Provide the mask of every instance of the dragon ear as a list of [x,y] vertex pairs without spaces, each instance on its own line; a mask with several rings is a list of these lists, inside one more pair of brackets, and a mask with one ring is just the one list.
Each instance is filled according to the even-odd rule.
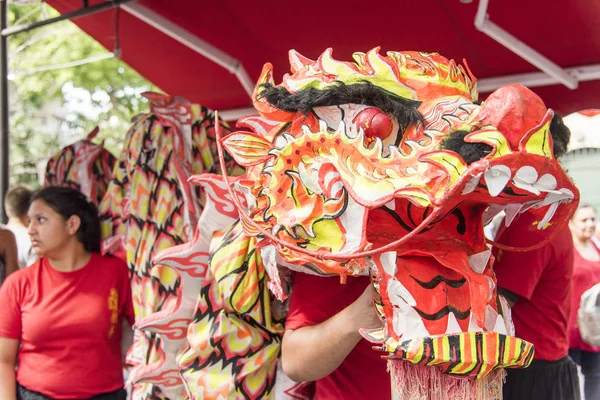
[[550,134],[550,125],[554,114],[552,110],[548,110],[548,112],[540,123],[526,134],[521,141],[520,145],[520,149],[529,153],[540,155],[550,158],[554,158],[552,138]]
[[263,163],[268,160],[271,156],[269,153],[273,148],[273,144],[262,136],[249,132],[235,132],[222,139],[222,143],[226,150],[235,160],[239,164],[245,167],[254,166]]

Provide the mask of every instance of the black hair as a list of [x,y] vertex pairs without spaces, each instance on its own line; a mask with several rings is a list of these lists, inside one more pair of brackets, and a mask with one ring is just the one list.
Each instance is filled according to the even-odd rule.
[[444,138],[441,144],[441,148],[453,151],[459,154],[468,165],[483,158],[492,151],[492,146],[485,143],[478,142],[476,143],[465,142],[463,138],[472,132],[459,130],[451,133]]
[[99,214],[96,205],[88,200],[86,196],[77,190],[68,187],[50,186],[40,190],[34,195],[31,201],[41,200],[66,220],[75,214],[80,218],[81,224],[76,234],[77,238],[88,252],[100,252],[101,235]]
[[5,204],[6,212],[9,217],[23,218],[27,217],[29,207],[32,200],[33,192],[27,187],[22,185],[18,185],[10,189],[6,194],[4,204]]
[[310,88],[294,93],[290,93],[283,87],[278,87],[267,83],[260,85],[263,89],[258,98],[264,99],[273,106],[279,109],[290,112],[298,112],[308,115],[314,107],[333,106],[345,104],[359,104],[373,106],[394,117],[398,121],[400,133],[404,131],[411,125],[420,122],[424,122],[424,118],[418,111],[421,101],[403,98],[385,91],[367,81],[360,83],[347,85],[339,81],[335,85],[322,90]]
[[564,123],[562,117],[555,113],[552,119],[550,126],[550,132],[553,142],[553,152],[555,157],[560,157],[566,153],[571,134],[570,130]]

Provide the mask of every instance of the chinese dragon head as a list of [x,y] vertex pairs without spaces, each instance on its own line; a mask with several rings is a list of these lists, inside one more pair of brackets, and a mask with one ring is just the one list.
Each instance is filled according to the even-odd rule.
[[[565,140],[550,135],[553,114],[535,94],[519,84],[502,87],[478,104],[475,78],[465,68],[435,53],[389,52],[384,57],[377,48],[365,53],[354,53],[354,62],[336,61],[330,48],[315,61],[290,51],[291,74],[286,74],[280,86],[274,83],[271,64],[265,65],[254,94],[254,105],[263,118],[243,122],[255,131],[237,131],[216,142],[247,170],[243,177],[198,176],[192,179],[206,190],[208,201],[193,244],[182,249],[186,255],[193,246],[206,273],[199,288],[195,310],[189,310],[188,344],[179,354],[180,373],[191,398],[257,398],[273,394],[284,312],[278,306],[288,295],[287,277],[291,271],[324,275],[370,275],[382,299],[375,304],[384,328],[362,332],[389,360],[398,393],[414,398],[427,398],[431,390],[450,391],[454,398],[496,397],[500,392],[503,367],[526,367],[533,358],[533,345],[515,337],[507,303],[497,295],[491,255],[482,227],[502,210],[508,224],[525,211],[536,217],[529,230],[545,230],[549,239],[566,224],[577,205],[578,192],[557,161],[554,152]],[[173,251],[157,258],[185,275],[186,269]],[[235,376],[235,380],[219,377],[219,372]]]

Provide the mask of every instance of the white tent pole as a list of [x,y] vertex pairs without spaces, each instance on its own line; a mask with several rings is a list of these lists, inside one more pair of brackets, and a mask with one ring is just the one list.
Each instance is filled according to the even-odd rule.
[[[478,80],[477,85],[479,91],[483,93],[490,92],[504,85],[516,83],[522,84],[528,87],[537,87],[561,84],[562,82],[544,72],[533,72],[526,73],[486,78],[482,78]],[[600,64],[574,67],[564,69],[564,71],[574,78],[579,82],[595,80],[600,79]]]
[[254,89],[254,83],[244,68],[240,61],[205,41],[178,25],[172,22],[144,6],[136,3],[121,5],[121,8],[131,14],[184,45],[200,54],[226,69],[237,77],[247,94],[251,97]]
[[486,34],[516,54],[566,86],[571,89],[576,89],[578,85],[578,79],[544,56],[497,25],[492,22],[487,14],[488,0],[480,0],[475,20],[475,27],[480,31]]

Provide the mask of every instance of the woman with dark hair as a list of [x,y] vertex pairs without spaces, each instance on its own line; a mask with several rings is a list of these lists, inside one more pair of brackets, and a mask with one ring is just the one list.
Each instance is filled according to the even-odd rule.
[[582,294],[600,281],[600,250],[591,240],[595,233],[596,223],[596,212],[592,205],[581,203],[573,216],[569,225],[572,233],[575,249],[571,309],[571,317],[569,323],[569,356],[581,367],[581,371],[584,377],[584,390],[586,399],[600,399],[600,347],[593,346],[582,340],[581,333],[577,324],[577,320]]
[[10,276],[0,290],[0,395],[0,399],[126,399],[126,393],[123,389],[121,340],[123,318],[133,325],[134,318],[127,266],[122,260],[100,255],[100,229],[97,209],[84,195],[73,189],[61,187],[47,187],[34,196],[29,210],[30,224],[28,229],[34,251],[41,258],[28,268],[20,270]]

